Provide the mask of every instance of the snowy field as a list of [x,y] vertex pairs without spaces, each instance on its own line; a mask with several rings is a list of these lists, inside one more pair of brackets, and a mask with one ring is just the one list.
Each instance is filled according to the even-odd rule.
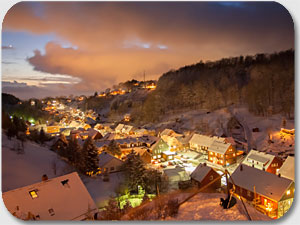
[[8,140],[6,135],[2,134],[2,190],[3,192],[18,188],[42,181],[41,180],[43,175],[46,174],[49,179],[63,175],[69,173],[73,171],[66,163],[57,157],[57,154],[51,151],[47,148],[41,146],[35,143],[28,141],[24,143],[24,154],[18,154],[14,149],[15,143],[19,141],[14,138]]
[[[2,135],[2,191],[4,192],[36,183],[41,181],[43,174],[47,174],[48,178],[52,178],[67,174],[75,170],[74,169],[58,157],[57,154],[51,151],[47,147],[42,147],[36,143],[27,141],[25,144],[24,154],[19,154],[14,150],[17,140],[14,138],[8,140],[6,135]],[[107,182],[103,182],[101,177],[92,178],[81,176],[81,178],[87,189],[98,207],[103,207],[110,197],[115,195],[115,191],[118,187],[123,178],[121,173],[113,173],[109,175],[110,180]]]
[[[219,204],[221,197],[226,198],[225,194],[215,193],[200,193],[195,196],[180,206],[178,214],[176,217],[168,218],[168,220],[218,220],[225,221],[244,220],[248,220],[246,213],[240,200],[237,199],[237,204],[232,207],[233,208],[227,209],[223,209]],[[252,206],[245,204],[252,220],[271,220],[270,218],[254,209]]]

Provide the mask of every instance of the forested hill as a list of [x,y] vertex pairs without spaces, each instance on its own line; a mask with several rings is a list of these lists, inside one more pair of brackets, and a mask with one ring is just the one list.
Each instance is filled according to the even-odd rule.
[[141,109],[143,113],[136,114],[140,119],[153,122],[158,120],[163,115],[168,112],[179,109],[202,109],[213,110],[233,104],[247,104],[250,111],[260,115],[265,115],[268,113],[282,113],[289,117],[293,116],[294,106],[294,50],[289,50],[271,54],[258,54],[254,56],[227,58],[212,62],[202,62],[165,73],[159,78],[157,89],[148,95],[147,99]]
[[20,103],[20,99],[10,94],[4,93],[2,93],[2,106],[5,105],[16,105],[19,101]]

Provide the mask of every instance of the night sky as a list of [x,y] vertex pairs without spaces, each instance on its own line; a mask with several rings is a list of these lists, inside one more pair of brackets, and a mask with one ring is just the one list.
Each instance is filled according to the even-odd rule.
[[291,17],[286,9],[278,3],[272,2],[185,2],[165,3],[159,2],[129,3],[91,2],[87,3],[79,2],[23,2],[15,5],[9,10],[4,19],[2,34],[2,91],[14,94],[21,98],[67,95],[92,94],[96,91],[100,92],[113,85],[129,79],[143,80],[143,70],[146,74],[146,79],[156,79],[165,72],[182,66],[196,63],[202,60],[215,60],[226,57],[260,53],[267,53],[294,48],[294,25]]

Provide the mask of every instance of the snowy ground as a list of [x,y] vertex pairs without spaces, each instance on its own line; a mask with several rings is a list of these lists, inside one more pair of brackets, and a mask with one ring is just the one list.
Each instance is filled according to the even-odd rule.
[[[186,112],[181,112],[183,113],[178,112],[173,113],[164,117],[161,123],[155,124],[152,128],[163,130],[164,128],[168,128],[173,129],[178,132],[191,131],[198,131],[203,130],[203,124],[208,125],[208,132],[213,132],[211,133],[217,134],[222,127],[226,129],[227,123],[231,116],[229,112],[225,109],[222,109],[207,113],[207,111],[201,110],[194,110]],[[175,122],[177,118],[181,122]]]
[[82,178],[83,181],[88,191],[98,207],[99,208],[101,208],[106,205],[107,202],[110,198],[115,196],[115,192],[123,180],[123,176],[121,172],[116,172],[118,173],[113,173],[109,174],[109,180],[108,182],[104,182],[101,177],[102,176],[99,176],[95,178],[90,178],[86,177]]
[[[8,140],[6,135],[2,135],[2,190],[3,192],[33,184],[34,183],[40,182],[43,174],[47,174],[49,179],[73,172],[75,170],[58,157],[57,154],[44,147],[32,142],[27,141],[25,144],[24,154],[19,154],[13,150],[17,141],[15,138]],[[101,177],[92,178],[81,176],[81,178],[97,206],[102,207],[110,197],[115,194],[115,190],[123,179],[121,173],[113,173],[108,177],[110,178],[109,182],[103,182]],[[54,163],[55,161],[56,175],[54,172]]]
[[24,154],[19,154],[13,150],[16,142],[19,141],[12,137],[11,141],[7,139],[7,136],[2,134],[2,190],[3,192],[14,189],[29,185],[35,183],[40,182],[44,173],[50,178],[51,178],[63,175],[73,171],[65,162],[58,158],[56,154],[48,149],[37,144],[29,141],[25,142]]
[[[188,201],[184,203],[180,206],[179,211],[177,216],[173,218],[168,218],[168,220],[220,220],[224,221],[241,220],[248,220],[246,213],[242,205],[241,201],[237,199],[237,204],[229,209],[223,209],[219,204],[221,197],[225,198],[225,194],[215,193],[199,193]],[[271,220],[270,218],[254,209],[252,206],[245,204],[252,220]]]
[[[258,150],[270,153],[274,153],[285,158],[289,154],[294,154],[295,145],[294,147],[295,140],[293,136],[288,135],[284,138],[280,138],[279,132],[282,127],[282,122],[283,116],[279,114],[267,117],[256,116],[248,112],[246,108],[241,107],[239,108],[234,108],[233,111],[234,114],[247,125],[251,133],[247,136],[251,136],[252,147],[254,147]],[[295,127],[294,120],[286,120],[286,124],[285,128],[289,129],[293,129]],[[271,134],[273,143],[268,143],[269,138],[268,135]],[[259,128],[259,132],[252,132],[252,128]]]

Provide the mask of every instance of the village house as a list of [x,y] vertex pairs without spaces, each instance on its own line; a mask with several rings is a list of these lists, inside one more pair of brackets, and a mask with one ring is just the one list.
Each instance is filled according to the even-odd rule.
[[[191,149],[201,153],[207,154],[208,149],[210,148],[215,139],[219,139],[218,137],[214,137],[203,135],[198,134],[194,134],[190,140],[189,142],[190,146]],[[220,138],[220,140],[222,139],[223,141],[223,138]]]
[[237,158],[236,151],[232,146],[230,143],[227,143],[223,141],[215,140],[213,142],[208,150],[208,161],[222,166],[227,166],[232,164],[235,163]]
[[109,173],[116,172],[120,171],[122,166],[124,162],[121,160],[104,151],[98,156],[99,158],[99,168],[102,174],[103,173]]
[[103,137],[101,133],[96,130],[92,128],[90,128],[86,131],[88,132],[88,136],[92,138],[94,140],[102,139]]
[[[235,189],[234,192],[240,197],[242,197],[253,204],[256,209],[264,213],[273,218],[277,218],[281,217],[288,211],[292,204],[294,196],[294,184],[293,180],[288,179],[275,174],[269,173],[265,171],[252,167],[242,164],[241,163],[231,176],[232,180],[229,180],[229,184],[231,188]],[[235,188],[233,188],[233,180]]]
[[254,167],[261,170],[264,170],[271,173],[276,174],[277,174],[282,164],[282,162],[279,158],[274,155],[269,154],[262,152],[257,151],[252,149],[243,161],[243,164]]
[[190,179],[188,174],[187,173],[184,168],[180,167],[174,167],[176,168],[165,169],[164,168],[163,173],[167,176],[169,184],[169,188],[172,189],[177,189],[179,188],[178,183],[182,181],[188,181]]
[[184,135],[176,137],[176,138],[180,144],[179,143],[180,149],[178,150],[184,150],[189,149],[190,145],[189,143],[191,139],[193,136],[193,134],[188,134],[190,135]]
[[152,158],[155,159],[160,159],[162,156],[162,152],[170,150],[169,149],[169,147],[166,142],[162,141],[164,140],[160,138],[157,142],[150,147],[150,149],[152,154]]
[[214,179],[219,178],[220,178],[219,180],[217,180],[208,187],[203,190],[203,192],[215,192],[216,190],[217,189],[221,187],[221,181],[221,175],[216,172],[215,170],[208,166],[207,166],[205,162],[204,164],[199,164],[193,172],[192,171],[191,177],[192,185],[196,186],[199,188],[201,188],[213,181]]
[[149,149],[148,149],[144,147],[136,147],[132,149],[135,153],[139,155],[142,161],[146,164],[151,163],[152,156]]
[[286,160],[284,162],[280,168],[278,172],[281,176],[294,181],[295,175],[294,176],[295,172],[295,162],[294,157],[290,156],[288,156]]
[[182,136],[182,134],[178,134],[174,131],[170,129],[166,129],[162,131],[159,136],[170,146],[171,150],[177,151],[176,150],[182,149],[182,147],[181,142],[176,138]]
[[174,160],[175,152],[174,151],[166,150],[168,151],[163,151],[161,155],[162,155],[162,157],[165,161]]
[[57,152],[61,151],[61,149],[66,149],[68,145],[68,141],[67,140],[64,136],[59,136],[61,137],[57,137],[53,140],[52,144],[53,143],[51,146],[51,150]]
[[51,179],[47,179],[46,175],[42,176],[44,181],[9,191],[3,193],[2,196],[6,207],[11,214],[23,220],[81,220],[92,219],[98,210],[94,202],[82,181],[76,172],[74,172],[69,174]]
[[135,133],[133,131],[133,126],[129,125],[122,124],[118,124],[116,128],[115,127],[115,132],[118,134],[127,134],[127,135]]

